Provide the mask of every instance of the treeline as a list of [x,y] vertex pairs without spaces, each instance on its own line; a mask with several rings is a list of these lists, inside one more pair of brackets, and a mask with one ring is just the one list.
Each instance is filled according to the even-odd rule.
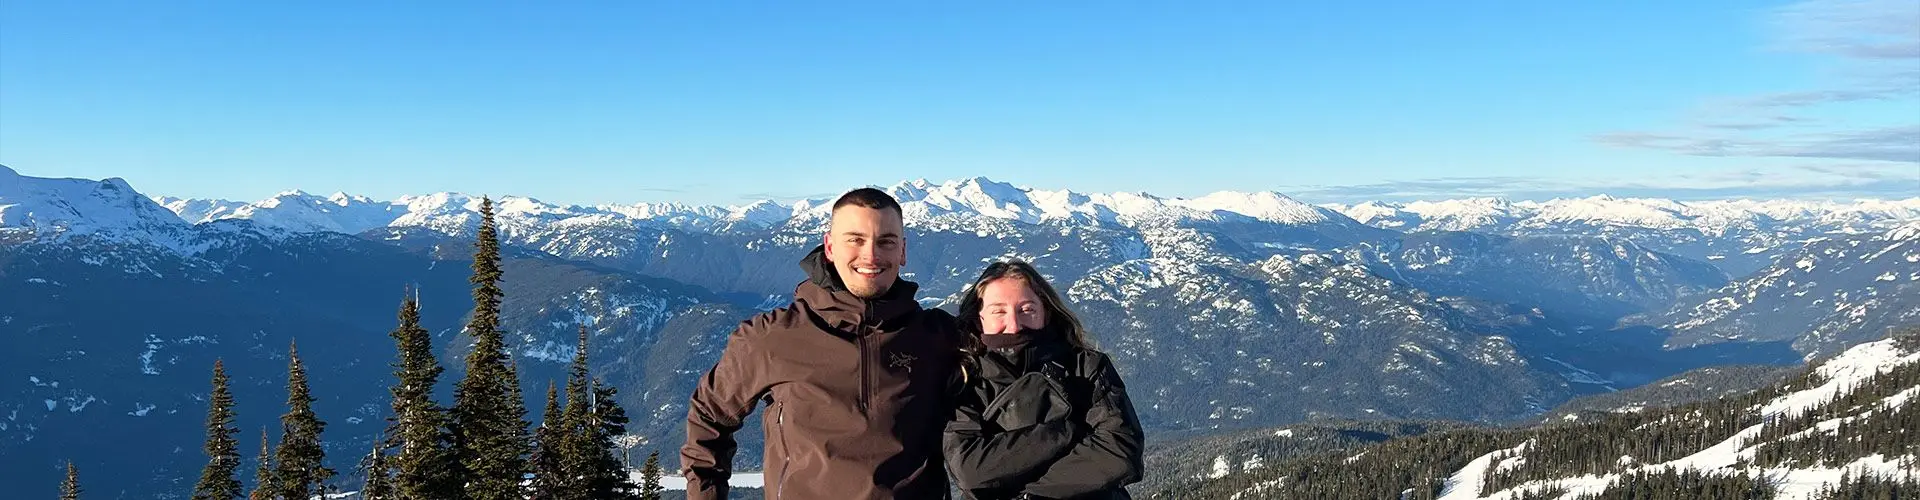
[[1260,491],[1256,498],[1404,498],[1410,500],[1428,500],[1437,498],[1451,474],[1490,450],[1510,447],[1526,439],[1520,431],[1474,429],[1431,434],[1385,442],[1371,447],[1286,461],[1250,472],[1230,474],[1220,478],[1168,487],[1149,492],[1143,497],[1161,499],[1225,499],[1250,490]]
[[1153,491],[1165,488],[1179,488],[1213,474],[1216,463],[1264,465],[1310,456],[1358,449],[1379,443],[1431,433],[1476,428],[1474,425],[1453,422],[1325,420],[1290,426],[1283,429],[1275,428],[1245,431],[1194,438],[1150,449],[1146,457],[1147,477],[1132,488],[1136,491]]
[[1686,404],[1665,411],[1655,410],[1615,414],[1599,420],[1570,425],[1551,425],[1532,432],[1534,436],[1522,449],[1494,454],[1493,464],[1510,463],[1508,467],[1491,467],[1485,472],[1484,483],[1491,492],[1528,482],[1590,474],[1605,474],[1628,466],[1677,460],[1729,439],[1742,430],[1761,423],[1761,417],[1751,409],[1780,395],[1778,391],[1770,390],[1716,400]]
[[[1477,429],[1431,433],[1358,448],[1269,463],[1254,470],[1235,472],[1218,478],[1175,481],[1140,492],[1144,498],[1183,499],[1268,498],[1278,499],[1361,498],[1431,499],[1439,495],[1451,475],[1483,455],[1491,461],[1481,476],[1483,493],[1517,487],[1528,482],[1591,475],[1621,474],[1598,499],[1769,498],[1774,494],[1773,478],[1667,469],[1634,470],[1645,465],[1681,459],[1734,437],[1742,430],[1764,425],[1763,436],[1747,443],[1802,434],[1762,446],[1750,466],[1841,467],[1867,456],[1899,457],[1920,455],[1920,371],[1920,363],[1911,363],[1882,373],[1805,412],[1764,418],[1756,409],[1784,395],[1828,382],[1809,367],[1772,388],[1716,400],[1605,416],[1601,420],[1547,425],[1528,429]],[[1867,499],[1920,498],[1913,490],[1913,479],[1888,479],[1867,475],[1836,486],[1827,498]],[[1906,349],[1920,349],[1920,329],[1909,328],[1895,335]],[[1567,491],[1535,488],[1520,498],[1561,498]],[[1907,403],[1896,407],[1885,403],[1888,397],[1906,393]],[[1838,427],[1826,432],[1816,430],[1816,424],[1837,419]],[[1920,470],[1910,457],[1894,466],[1902,470]],[[1212,464],[1212,456],[1194,459]]]
[[[1545,426],[1533,433],[1537,436],[1524,449],[1495,455],[1495,464],[1511,460],[1509,467],[1490,467],[1483,480],[1491,492],[1532,481],[1617,472],[1645,464],[1662,463],[1687,457],[1756,425],[1762,426],[1759,435],[1740,444],[1762,443],[1756,457],[1761,466],[1772,467],[1791,465],[1836,467],[1879,452],[1889,457],[1920,452],[1920,438],[1910,430],[1919,428],[1920,407],[1884,408],[1883,399],[1920,386],[1920,364],[1907,364],[1873,377],[1856,387],[1845,387],[1836,399],[1819,403],[1807,411],[1769,416],[1762,415],[1755,409],[1787,394],[1822,386],[1829,381],[1808,366],[1773,388],[1665,409],[1610,415],[1598,421],[1572,425]],[[1851,415],[1863,415],[1845,420],[1834,432],[1811,432],[1793,439],[1784,438],[1813,429],[1817,423]],[[1920,335],[1920,329],[1907,329],[1894,335],[1902,343]]]
[[[636,485],[616,450],[615,439],[626,433],[627,414],[616,402],[617,389],[588,375],[588,332],[583,324],[562,400],[558,388],[550,382],[542,422],[530,432],[517,373],[501,332],[501,255],[492,201],[482,198],[471,279],[474,307],[465,331],[474,341],[466,356],[464,377],[455,384],[453,405],[445,407],[432,398],[443,370],[434,356],[431,334],[420,325],[419,298],[409,291],[400,303],[397,326],[391,333],[398,352],[388,425],[366,455],[357,461],[351,480],[327,465],[322,437],[327,424],[312,411],[313,398],[296,345],[288,350],[287,408],[276,444],[263,427],[251,489],[239,480],[241,462],[234,401],[223,362],[214,362],[204,450],[209,459],[192,491],[193,500],[306,500],[338,492],[340,482],[361,481],[360,500],[659,500],[662,493],[658,452],[649,455]],[[75,467],[69,464],[61,500],[78,500],[81,490]]]
[[[1848,388],[1838,397],[1806,412],[1781,416],[1767,423],[1755,441],[1767,442],[1756,451],[1753,462],[1765,467],[1810,466],[1841,467],[1861,457],[1877,454],[1888,457],[1920,455],[1920,440],[1915,434],[1920,432],[1920,363],[1912,363],[1874,375],[1856,387]],[[1895,406],[1889,405],[1889,398],[1905,392],[1906,404]],[[1833,428],[1808,431],[1820,427],[1825,422]],[[1908,464],[1907,471],[1920,465]]]
[[1843,476],[1837,484],[1824,487],[1820,490],[1818,498],[1822,500],[1896,500],[1920,498],[1920,472],[1916,472],[1914,468],[1908,466],[1906,475],[1896,478],[1890,478],[1877,475],[1855,475],[1850,472]]
[[[1738,474],[1725,476],[1705,474],[1693,469],[1681,471],[1663,469],[1656,471],[1641,471],[1624,475],[1615,481],[1600,495],[1579,495],[1578,500],[1686,500],[1719,499],[1763,500],[1775,498],[1776,491],[1771,483],[1763,479]],[[1566,490],[1556,488],[1526,492],[1517,496],[1514,500],[1552,500],[1564,498]]]
[[1772,365],[1733,365],[1699,368],[1630,389],[1597,394],[1576,398],[1548,413],[1543,423],[1563,422],[1568,414],[1583,418],[1610,414],[1619,409],[1632,407],[1651,408],[1671,407],[1688,403],[1741,395],[1779,385],[1786,377],[1803,371],[1799,367]]

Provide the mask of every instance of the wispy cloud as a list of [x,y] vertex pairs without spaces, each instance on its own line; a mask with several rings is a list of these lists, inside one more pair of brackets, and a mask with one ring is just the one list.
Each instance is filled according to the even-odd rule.
[[1489,197],[1516,199],[1541,199],[1590,196],[1600,194],[1627,197],[1655,197],[1687,200],[1739,198],[1911,198],[1920,195],[1920,166],[1879,162],[1788,165],[1769,169],[1737,169],[1678,174],[1655,179],[1627,181],[1608,179],[1565,179],[1515,176],[1451,177],[1352,185],[1314,185],[1290,186],[1283,189],[1288,195],[1311,202],[1353,203],[1363,201],[1402,201]]
[[1733,101],[1739,107],[1761,109],[1771,109],[1805,107],[1826,104],[1867,101],[1883,101],[1907,98],[1920,94],[1920,84],[1910,84],[1906,82],[1859,82],[1860,78],[1855,78],[1859,88],[1785,92],[1767,94]]
[[1667,131],[1626,131],[1601,134],[1593,139],[1608,146],[1662,150],[1689,156],[1803,158],[1920,163],[1920,116],[1895,122],[1845,124],[1831,120],[1817,120],[1806,116],[1827,106],[1863,102],[1906,103],[1920,98],[1920,0],[1806,0],[1769,12],[1776,40],[1770,47],[1775,50],[1820,55],[1843,76],[1837,87],[1708,99],[1691,122]]
[[1848,58],[1874,60],[1920,60],[1920,3],[1909,0],[1809,0],[1780,8],[1775,13],[1774,20],[1783,37],[1776,48],[1789,51],[1826,54]]
[[1724,121],[1704,123],[1700,126],[1710,129],[1746,131],[1771,129],[1790,126],[1811,124],[1817,121],[1811,118],[1780,115],[1737,121]]
[[838,196],[843,193],[835,192],[784,192],[763,191],[739,194],[736,199],[746,202],[753,202],[763,200],[771,200],[784,203],[807,199],[815,199],[830,198]]
[[1686,155],[1717,157],[1773,157],[1818,158],[1920,163],[1920,125],[1905,125],[1872,129],[1831,132],[1811,132],[1761,137],[1728,137],[1630,132],[1604,134],[1596,138],[1600,143],[1617,146],[1664,150]]

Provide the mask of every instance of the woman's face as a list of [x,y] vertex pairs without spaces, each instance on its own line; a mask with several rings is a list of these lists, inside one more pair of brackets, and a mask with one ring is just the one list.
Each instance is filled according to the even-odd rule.
[[1001,278],[989,282],[982,287],[983,306],[980,313],[980,318],[983,334],[1015,334],[1022,329],[1038,329],[1044,327],[1048,318],[1043,304],[1025,280],[1014,278]]

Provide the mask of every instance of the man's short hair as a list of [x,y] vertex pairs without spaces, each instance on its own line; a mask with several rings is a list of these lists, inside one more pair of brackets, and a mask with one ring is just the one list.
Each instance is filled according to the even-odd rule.
[[903,214],[903,209],[896,199],[884,191],[869,187],[852,190],[844,194],[836,200],[832,207],[835,212],[842,207],[850,205],[879,210],[891,210],[898,214]]

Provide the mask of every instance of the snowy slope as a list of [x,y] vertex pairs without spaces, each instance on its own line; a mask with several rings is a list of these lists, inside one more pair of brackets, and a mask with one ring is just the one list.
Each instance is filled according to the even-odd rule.
[[16,238],[62,240],[77,237],[84,237],[112,241],[131,239],[151,241],[178,246],[181,232],[189,226],[175,214],[137,192],[121,178],[98,180],[26,177],[0,164],[0,242]]
[[369,198],[338,193],[325,197],[316,196],[296,190],[280,193],[268,199],[250,203],[239,203],[220,200],[191,200],[162,197],[155,200],[189,222],[198,223],[229,219],[249,219],[260,225],[285,229],[296,232],[313,232],[326,231],[350,234],[389,224],[396,218],[397,204],[375,201]]
[[1421,221],[1416,230],[1435,230],[1472,231],[1509,225],[1517,222],[1519,213],[1513,204],[1505,200],[1490,198],[1471,198],[1467,199],[1409,203],[1405,207],[1405,211],[1415,215]]
[[1686,346],[1734,340],[1757,341],[1792,341],[1800,351],[1812,353],[1831,351],[1883,333],[1886,328],[1920,322],[1920,222],[1881,232],[1822,239],[1784,257],[1779,263],[1713,292],[1683,302],[1665,314],[1646,322],[1673,331],[1672,346]]
[[[1448,500],[1483,499],[1512,499],[1523,493],[1563,489],[1569,497],[1602,493],[1625,474],[1640,471],[1696,469],[1714,475],[1744,475],[1776,479],[1781,499],[1808,499],[1822,486],[1838,482],[1844,472],[1892,477],[1904,473],[1917,457],[1912,456],[1896,457],[1875,456],[1863,457],[1843,467],[1762,468],[1744,465],[1766,441],[1757,441],[1765,423],[1742,430],[1732,437],[1683,458],[1658,464],[1626,465],[1615,473],[1530,482],[1497,491],[1482,491],[1481,482],[1489,468],[1496,467],[1496,457],[1507,456],[1518,450],[1503,450],[1490,453],[1475,460],[1454,474],[1441,498]],[[1904,365],[1920,362],[1920,351],[1901,349],[1890,339],[1857,346],[1818,366],[1814,372],[1826,383],[1783,395],[1750,410],[1759,414],[1767,421],[1812,411],[1865,382],[1868,378]],[[1912,403],[1915,390],[1909,390],[1884,400],[1891,407]],[[1622,463],[1633,464],[1632,457],[1623,457]],[[1829,429],[1824,421],[1819,428]]]

